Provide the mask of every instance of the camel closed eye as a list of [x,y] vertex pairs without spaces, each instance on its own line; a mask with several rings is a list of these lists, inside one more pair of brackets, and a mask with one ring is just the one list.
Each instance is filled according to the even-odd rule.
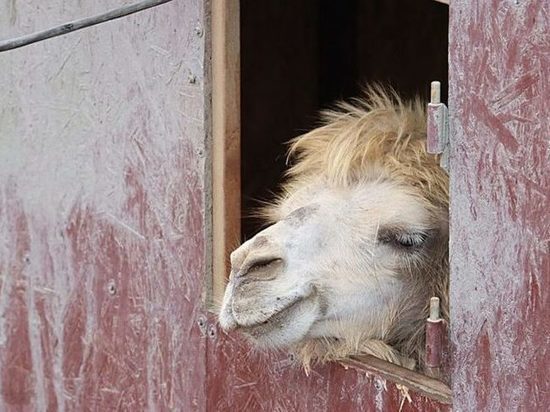
[[423,245],[428,237],[428,234],[424,232],[410,232],[399,230],[391,229],[381,230],[378,237],[378,241],[384,244],[387,244],[392,246],[410,250],[415,249]]
[[247,274],[260,271],[269,267],[273,266],[278,263],[282,261],[280,258],[262,258],[264,259],[259,259],[250,263],[247,269],[243,271],[243,272]]

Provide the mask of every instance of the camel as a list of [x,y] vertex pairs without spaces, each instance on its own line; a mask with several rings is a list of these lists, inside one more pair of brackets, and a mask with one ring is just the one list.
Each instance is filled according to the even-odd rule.
[[366,90],[363,97],[324,112],[322,125],[290,142],[289,158],[293,160],[280,194],[263,209],[262,214],[269,226],[244,243],[231,254],[231,271],[219,315],[220,325],[226,332],[236,330],[250,339],[256,347],[266,349],[291,348],[306,368],[314,361],[340,360],[366,354],[412,369],[423,369],[425,338],[425,322],[429,312],[429,298],[435,295],[441,299],[442,317],[448,321],[448,175],[439,165],[439,156],[426,153],[426,107],[420,100],[404,101],[393,91],[374,86]]

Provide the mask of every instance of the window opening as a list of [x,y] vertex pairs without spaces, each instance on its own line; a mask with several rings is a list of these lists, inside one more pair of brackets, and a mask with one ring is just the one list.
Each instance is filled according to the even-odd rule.
[[[333,105],[336,101],[360,96],[363,85],[378,83],[392,86],[404,99],[419,95],[428,103],[431,80],[440,80],[443,100],[447,93],[448,6],[430,1],[408,2],[390,0],[333,2],[328,0],[305,0],[291,3],[274,0],[240,0],[239,12],[225,10],[225,18],[231,18],[232,24],[222,23],[213,16],[213,24],[226,27],[217,41],[227,49],[240,52],[240,69],[235,71],[235,62],[230,63],[229,74],[222,64],[216,69],[216,35],[213,27],[214,86],[216,82],[215,74],[229,80],[231,91],[240,96],[240,116],[234,98],[232,106],[225,101],[218,113],[214,109],[214,119],[225,119],[225,126],[217,131],[224,144],[217,157],[224,171],[214,182],[214,197],[225,199],[225,205],[233,209],[214,218],[214,242],[223,243],[223,248],[214,249],[214,278],[218,277],[218,302],[220,298],[228,266],[228,253],[242,241],[249,239],[264,227],[262,220],[255,217],[257,208],[276,194],[286,169],[286,141],[318,126],[319,111]],[[360,360],[350,360],[347,365],[380,371],[386,365],[385,374],[394,381],[401,383],[395,376],[413,382],[411,387],[427,387],[426,394],[433,390],[439,394],[431,397],[450,400],[448,388],[429,377],[367,356]],[[236,153],[237,136],[232,136],[230,143],[221,130],[238,132],[240,126],[240,152]],[[240,36],[239,47],[223,38],[229,34]],[[218,50],[218,59],[226,64],[228,57]],[[216,231],[216,221],[226,229]],[[225,111],[233,111],[232,121],[229,114],[219,115]],[[235,174],[236,165],[240,165],[240,175]],[[232,161],[227,159],[228,146]],[[240,80],[239,92],[234,89]],[[218,98],[214,87],[214,102]],[[226,219],[233,219],[228,225]]]

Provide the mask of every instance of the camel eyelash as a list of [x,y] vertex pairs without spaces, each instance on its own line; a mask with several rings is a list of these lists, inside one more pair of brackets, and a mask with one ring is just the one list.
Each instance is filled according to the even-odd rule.
[[251,263],[246,271],[248,273],[263,269],[275,263],[281,262],[281,258],[265,258],[267,259],[263,259],[252,262]]
[[378,236],[378,242],[405,249],[415,249],[423,245],[428,237],[428,233],[421,231],[405,231],[400,228],[386,228],[380,230]]
[[407,248],[417,247],[423,244],[427,238],[427,234],[419,232],[412,233],[402,233],[398,235],[395,239],[399,244],[401,246]]

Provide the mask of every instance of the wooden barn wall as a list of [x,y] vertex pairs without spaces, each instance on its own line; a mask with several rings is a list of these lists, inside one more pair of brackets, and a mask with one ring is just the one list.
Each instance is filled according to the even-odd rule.
[[[205,271],[205,142],[205,68],[204,3],[199,0],[176,1],[129,17],[5,53],[0,53],[0,411],[31,411],[192,410],[204,408],[205,340],[197,323],[201,310],[201,287]],[[12,37],[105,11],[133,1],[27,0],[0,0],[0,38]]]
[[[315,367],[309,376],[294,365],[287,354],[267,355],[254,352],[245,344],[218,331],[213,318],[203,319],[202,285],[206,275],[208,168],[208,66],[207,3],[197,0],[175,2],[130,17],[0,55],[0,411],[53,410],[264,410],[268,411],[391,410],[446,410],[445,406],[372,375],[335,365]],[[548,403],[548,339],[549,237],[548,100],[547,2],[481,2],[456,0],[451,7],[450,102],[453,145],[452,154],[452,336],[455,347],[454,386],[456,410],[534,410]],[[0,0],[0,38],[6,38],[102,11],[130,1],[52,1],[43,4],[29,0]]]
[[[375,376],[337,365],[315,367],[308,377],[286,354],[266,355],[252,352],[248,345],[218,331],[214,316],[206,317],[201,297],[208,272],[209,160],[209,3],[198,0],[178,1],[122,19],[0,55],[0,358],[0,411],[158,410],[206,411],[399,410],[445,410],[449,408]],[[29,0],[0,0],[0,38],[14,37],[79,17],[92,15],[131,1],[105,1],[90,2],[55,0],[44,4]]]
[[234,336],[227,336],[213,326],[209,334],[207,361],[207,411],[301,412],[306,411],[324,412],[335,411],[451,411],[450,406],[422,396],[407,388],[373,374],[351,368],[347,369],[336,363],[323,366],[316,365],[308,376],[289,353],[271,354],[259,353]]
[[548,374],[550,367],[550,218],[550,142],[548,112],[550,97],[550,49],[548,34],[550,3],[545,0],[521,1],[495,1],[451,0],[450,17],[450,100],[452,156],[451,161],[451,321],[454,346],[454,363],[453,384],[455,409],[460,411],[545,410],[550,402],[550,388]]

